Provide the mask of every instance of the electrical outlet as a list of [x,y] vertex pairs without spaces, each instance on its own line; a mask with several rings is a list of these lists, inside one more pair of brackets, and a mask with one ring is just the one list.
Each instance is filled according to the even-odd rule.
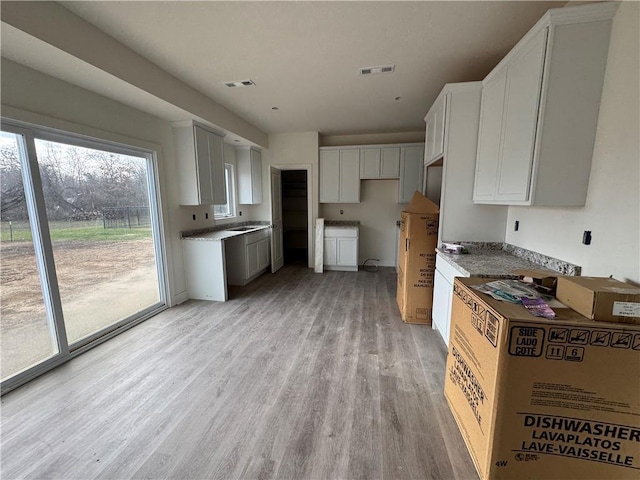
[[242,216],[242,211],[239,211],[239,216]]
[[205,212],[205,219],[208,219],[209,217],[209,216],[208,212]]
[[342,215],[344,214],[344,210],[341,209],[340,212],[341,216]]
[[592,238],[591,231],[587,231],[585,230],[583,234],[582,243],[585,245],[590,245],[591,243]]
[[192,218],[195,222],[196,218],[196,214],[193,214],[192,217]]

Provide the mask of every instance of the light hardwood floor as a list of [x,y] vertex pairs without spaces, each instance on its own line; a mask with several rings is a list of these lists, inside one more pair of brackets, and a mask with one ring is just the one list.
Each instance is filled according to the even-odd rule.
[[329,272],[319,275],[305,268],[288,266],[276,274],[266,274],[245,287],[231,290],[232,299],[225,303],[194,301],[172,308],[2,397],[1,478],[57,478],[294,479],[478,479],[442,392],[446,354],[443,342],[430,327],[402,324],[395,301],[395,270],[383,267],[376,273]]

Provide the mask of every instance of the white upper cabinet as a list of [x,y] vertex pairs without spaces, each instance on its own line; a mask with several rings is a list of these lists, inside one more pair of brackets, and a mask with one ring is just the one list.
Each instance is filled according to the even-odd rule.
[[[425,195],[440,206],[438,244],[444,241],[504,242],[508,206],[498,205],[481,205],[473,203],[472,194],[474,187],[475,169],[480,119],[481,94],[490,95],[497,91],[500,99],[504,97],[504,76],[497,75],[494,82],[483,86],[481,82],[452,83],[445,86],[424,121],[431,117],[432,109],[437,107],[438,100],[445,98],[446,116],[443,150],[443,160],[436,160],[425,165]],[[493,169],[485,174],[491,196],[493,192],[497,164],[493,164]],[[498,128],[497,137],[492,145],[497,152],[500,132]],[[498,117],[503,113],[500,105]],[[487,122],[485,126],[496,123]]]
[[495,195],[496,180],[498,176],[499,161],[501,146],[502,119],[504,103],[506,80],[506,66],[492,73],[492,77],[483,82],[481,101],[481,108],[475,174],[474,201],[479,204],[481,200],[493,200]]
[[407,146],[401,147],[400,174],[400,179],[398,203],[409,203],[415,191],[422,191],[423,164],[424,154],[424,145],[415,146]]
[[339,172],[340,197],[340,203],[360,203],[360,183],[359,152],[356,150],[342,150],[340,153]]
[[243,147],[239,147],[236,149],[238,185],[238,204],[258,204],[262,203],[262,163],[261,152],[253,148]]
[[375,179],[379,178],[380,172],[381,153],[379,148],[362,148],[360,151],[360,179]]
[[176,156],[178,167],[180,183],[180,204],[185,205],[201,205],[226,204],[227,196],[224,169],[223,137],[192,122],[180,122],[173,125],[173,129],[176,146]]
[[426,131],[425,152],[424,163],[429,164],[443,156],[444,152],[444,141],[445,123],[446,103],[447,99],[446,95],[439,95],[425,118],[426,126]]
[[360,203],[360,169],[359,162],[360,154],[359,149],[322,149],[320,152],[319,162],[320,184],[320,203]]
[[414,192],[422,189],[422,169],[424,153],[424,143],[405,144],[369,145],[335,147],[321,147],[319,158],[319,203],[360,203],[360,180],[377,179],[400,179],[398,198],[399,203],[408,203]]
[[617,8],[616,3],[601,3],[549,10],[545,15],[483,81],[483,87],[473,202],[512,205],[580,206],[585,204],[611,27],[611,21]]
[[400,172],[400,147],[389,147],[387,148],[381,148],[380,178],[399,178]]
[[400,147],[379,147],[373,146],[360,149],[360,179],[374,179],[395,178],[399,178],[400,162]]

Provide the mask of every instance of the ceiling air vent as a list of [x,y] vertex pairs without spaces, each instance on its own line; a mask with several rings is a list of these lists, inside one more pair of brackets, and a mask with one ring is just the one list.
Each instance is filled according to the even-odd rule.
[[239,87],[243,87],[256,86],[255,82],[249,79],[246,79],[248,80],[223,82],[226,86],[232,88]]
[[366,75],[384,73],[389,73],[395,71],[395,65],[387,65],[383,66],[365,67],[359,69],[359,73],[362,75]]

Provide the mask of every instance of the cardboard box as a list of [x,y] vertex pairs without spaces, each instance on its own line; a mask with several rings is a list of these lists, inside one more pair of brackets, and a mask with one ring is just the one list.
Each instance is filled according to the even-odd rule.
[[547,270],[525,269],[517,269],[512,272],[518,275],[520,279],[533,284],[539,285],[548,289],[549,294],[555,296],[557,281],[559,274],[551,272]]
[[559,318],[552,320],[533,317],[523,306],[498,301],[470,287],[490,280],[480,278],[455,278],[450,345],[446,368],[445,395],[481,479],[638,479],[640,470],[640,325],[599,323],[585,318],[569,308],[555,309]]
[[433,290],[438,229],[439,211],[438,206],[416,190],[407,208],[401,214],[397,295],[397,302],[404,322],[409,323],[432,324]]
[[612,278],[592,277],[559,277],[556,296],[560,301],[569,307],[587,317],[598,321],[640,324],[640,288],[619,281]]

